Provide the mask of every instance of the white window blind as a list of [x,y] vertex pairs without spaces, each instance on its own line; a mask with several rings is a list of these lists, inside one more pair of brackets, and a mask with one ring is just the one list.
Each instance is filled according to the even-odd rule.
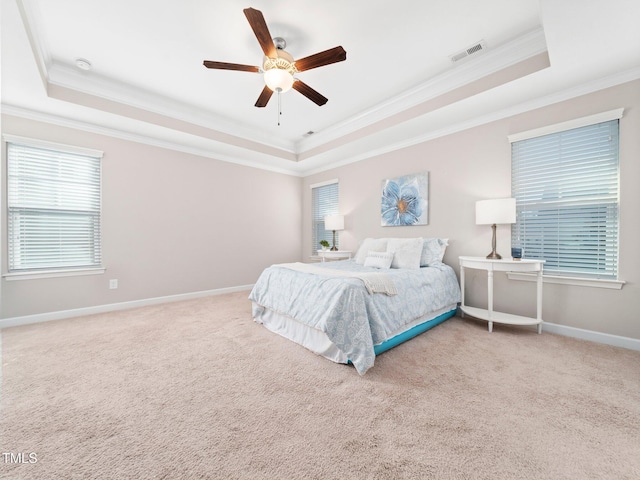
[[94,268],[101,267],[101,157],[11,142],[7,142],[8,182],[8,272],[31,272],[66,269]]
[[[315,187],[312,187],[312,255],[316,254],[317,250],[321,248],[319,244],[320,240],[327,240],[331,245],[333,241],[333,233],[329,230],[325,230],[324,225],[324,216],[329,215],[338,214],[338,202],[339,184],[337,182]],[[336,242],[338,242],[338,232],[336,232]]]
[[525,258],[545,260],[544,271],[556,275],[609,279],[617,279],[618,266],[619,144],[619,120],[616,119],[512,143],[512,194],[516,199],[517,220],[512,227],[512,246],[521,247]]

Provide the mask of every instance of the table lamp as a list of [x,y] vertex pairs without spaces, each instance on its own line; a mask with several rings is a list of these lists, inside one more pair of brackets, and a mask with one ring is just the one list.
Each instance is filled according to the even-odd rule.
[[482,200],[476,202],[476,224],[481,225],[491,225],[492,229],[492,252],[485,258],[490,259],[501,259],[502,257],[496,251],[496,228],[497,224],[511,224],[516,222],[516,200],[512,198]]
[[338,249],[336,245],[336,231],[343,230],[344,228],[344,215],[328,215],[324,217],[325,230],[333,230],[333,245],[329,251],[337,251]]

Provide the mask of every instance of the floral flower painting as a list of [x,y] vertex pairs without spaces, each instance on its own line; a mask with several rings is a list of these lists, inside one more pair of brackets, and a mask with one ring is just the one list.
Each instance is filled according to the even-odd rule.
[[388,226],[428,225],[428,172],[424,172],[391,179],[383,180],[382,185],[381,214],[381,226]]

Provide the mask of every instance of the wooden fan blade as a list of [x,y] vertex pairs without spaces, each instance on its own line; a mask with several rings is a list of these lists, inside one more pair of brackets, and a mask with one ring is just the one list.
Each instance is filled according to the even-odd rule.
[[247,8],[243,10],[248,21],[253,30],[256,37],[265,55],[270,58],[277,58],[277,52],[263,15],[261,11],[251,8]]
[[296,90],[309,99],[318,105],[321,106],[327,103],[328,99],[310,87],[306,84],[299,80],[296,80],[293,84],[292,88]]
[[273,91],[266,86],[265,86],[262,91],[256,103],[255,104],[256,107],[265,107],[270,99],[273,93]]
[[300,72],[326,65],[339,62],[346,60],[346,51],[340,46],[333,48],[295,61],[296,69]]
[[240,64],[221,62],[204,60],[203,65],[208,68],[216,69],[235,70],[240,71],[255,72],[259,72],[259,68],[257,66],[253,66]]

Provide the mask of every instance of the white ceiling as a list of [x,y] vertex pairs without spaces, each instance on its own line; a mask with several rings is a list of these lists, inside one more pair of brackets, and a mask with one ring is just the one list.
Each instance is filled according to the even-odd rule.
[[[229,0],[184,0],[158,3],[154,0],[2,0],[2,108],[4,112],[296,175],[305,175],[433,138],[481,123],[627,81],[640,78],[640,0],[397,0],[388,3],[363,0],[277,0],[247,4]],[[260,66],[263,53],[242,11],[249,5],[262,11],[272,35],[287,40],[287,51],[297,59],[340,45],[347,51],[347,61],[299,73],[298,77],[330,100],[320,108],[294,90],[282,95],[281,126],[277,125],[277,95],[262,110],[253,106],[264,85],[260,74],[208,69],[202,65],[203,59]],[[488,48],[455,64],[448,57],[482,40]],[[75,67],[77,57],[89,60],[93,67],[88,73]]]

